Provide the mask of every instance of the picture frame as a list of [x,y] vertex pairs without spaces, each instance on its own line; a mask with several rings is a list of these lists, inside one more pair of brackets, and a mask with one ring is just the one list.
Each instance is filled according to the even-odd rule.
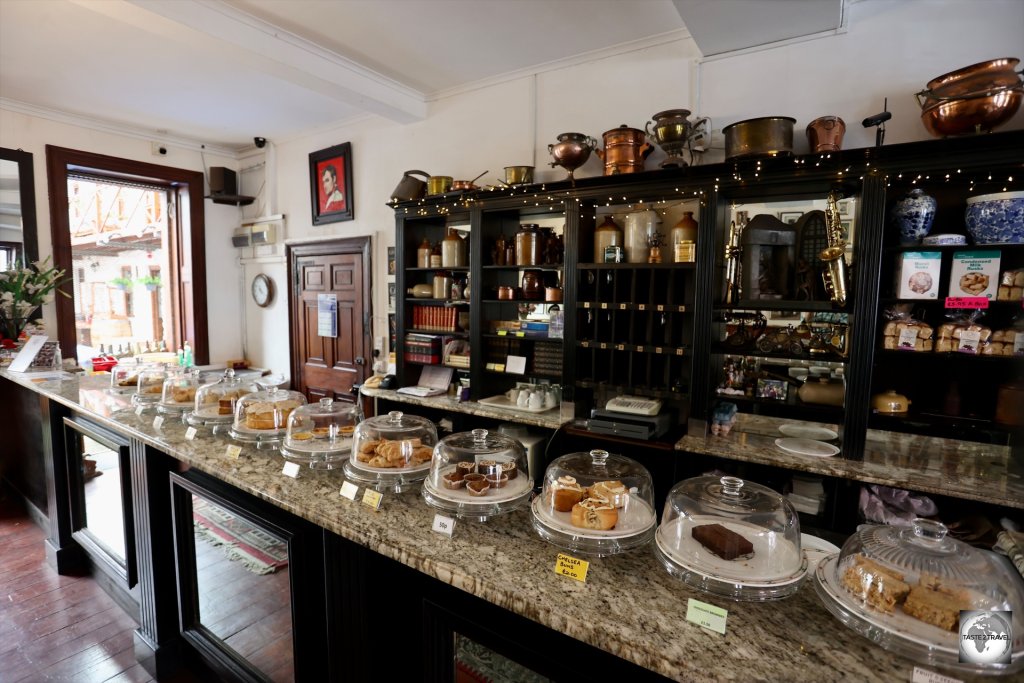
[[396,274],[396,247],[390,245],[387,249],[387,273],[390,277]]
[[852,219],[847,219],[845,220],[841,220],[840,222],[842,229],[842,238],[848,243],[850,242],[853,224]]
[[396,282],[388,282],[388,310],[392,312],[395,310],[396,302]]
[[787,382],[780,380],[772,379],[758,378],[756,388],[756,398],[784,401],[786,400],[788,387]]
[[351,142],[348,142],[310,153],[309,158],[312,218],[313,225],[322,225],[334,222],[353,220],[354,216]]
[[838,203],[839,216],[850,216],[851,205],[851,201],[844,201]]
[[790,211],[788,212],[779,212],[779,220],[787,225],[791,225],[796,223],[804,213],[800,211]]

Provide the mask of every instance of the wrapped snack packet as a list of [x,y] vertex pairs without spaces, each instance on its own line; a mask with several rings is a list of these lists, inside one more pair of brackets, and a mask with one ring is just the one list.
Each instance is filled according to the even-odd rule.
[[883,348],[919,352],[928,352],[933,350],[933,328],[925,323],[912,317],[909,312],[903,311],[894,308],[885,311],[884,316],[887,321],[883,328]]
[[991,354],[990,347],[991,329],[975,321],[981,316],[981,311],[958,311],[947,315],[949,321],[939,326],[935,347],[935,352],[954,352],[976,354]]

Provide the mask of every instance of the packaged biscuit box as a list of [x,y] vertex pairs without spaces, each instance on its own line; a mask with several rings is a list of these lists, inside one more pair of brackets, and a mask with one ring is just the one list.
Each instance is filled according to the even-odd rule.
[[995,300],[997,294],[999,282],[999,270],[1001,253],[997,251],[959,251],[954,253],[948,290],[948,296],[953,297],[982,297]]
[[941,252],[904,252],[899,254],[896,270],[896,296],[900,299],[937,299],[940,280],[941,262]]

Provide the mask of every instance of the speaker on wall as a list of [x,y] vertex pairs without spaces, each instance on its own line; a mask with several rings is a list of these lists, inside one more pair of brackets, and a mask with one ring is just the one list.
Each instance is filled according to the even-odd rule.
[[238,191],[237,184],[237,175],[233,170],[226,167],[210,167],[209,172],[210,195],[236,195]]

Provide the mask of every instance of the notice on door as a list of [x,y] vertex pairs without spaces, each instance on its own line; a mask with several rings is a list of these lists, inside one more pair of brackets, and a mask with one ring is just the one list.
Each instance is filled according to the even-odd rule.
[[337,317],[338,306],[337,301],[337,296],[333,294],[318,294],[318,335],[322,337],[330,337],[335,338],[338,336]]

